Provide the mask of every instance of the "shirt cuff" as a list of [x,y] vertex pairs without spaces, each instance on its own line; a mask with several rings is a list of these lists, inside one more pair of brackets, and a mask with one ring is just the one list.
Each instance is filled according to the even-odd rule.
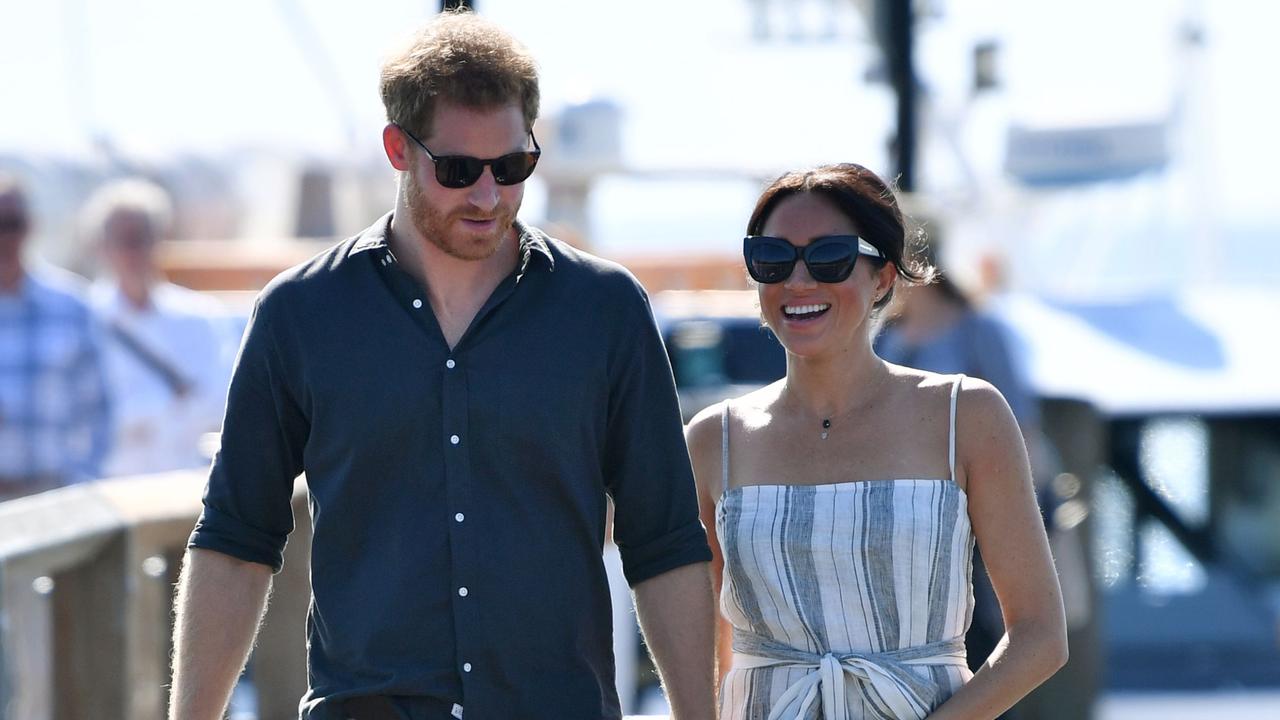
[[679,567],[699,562],[707,562],[712,559],[705,530],[700,521],[694,521],[676,530],[637,546],[619,546],[625,576],[629,585],[633,587],[641,582]]
[[269,566],[275,574],[282,569],[284,548],[287,542],[287,536],[269,533],[206,505],[189,539],[187,547],[211,550],[242,560]]

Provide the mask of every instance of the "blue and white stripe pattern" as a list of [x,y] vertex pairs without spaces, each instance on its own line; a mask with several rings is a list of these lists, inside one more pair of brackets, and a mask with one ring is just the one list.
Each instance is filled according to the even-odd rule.
[[101,333],[76,285],[56,271],[25,274],[18,294],[0,294],[0,478],[13,479],[44,477],[67,483],[96,478],[110,441],[111,429],[106,385],[101,356]]
[[971,573],[973,541],[965,493],[951,480],[904,479],[819,485],[757,485],[727,489],[718,503],[716,525],[725,563],[720,609],[734,628],[734,664],[721,689],[721,720],[802,720],[922,719],[970,679],[962,643],[973,612]]

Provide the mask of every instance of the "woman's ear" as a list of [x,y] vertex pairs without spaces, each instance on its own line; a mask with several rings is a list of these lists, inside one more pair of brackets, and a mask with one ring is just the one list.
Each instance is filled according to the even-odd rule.
[[893,290],[898,276],[896,266],[890,262],[886,262],[876,271],[876,302],[880,302],[885,296]]

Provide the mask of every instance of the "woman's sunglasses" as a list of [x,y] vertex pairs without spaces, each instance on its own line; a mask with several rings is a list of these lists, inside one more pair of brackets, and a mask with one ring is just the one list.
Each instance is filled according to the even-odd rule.
[[744,257],[749,274],[756,281],[763,284],[783,283],[792,273],[798,260],[803,260],[810,276],[816,281],[824,283],[840,283],[850,276],[859,254],[884,259],[883,253],[865,240],[855,235],[832,235],[816,237],[805,247],[797,247],[784,238],[767,236],[749,236],[744,239]]
[[404,127],[399,127],[422,148],[435,165],[437,182],[444,187],[456,189],[469,187],[479,180],[486,166],[491,168],[495,182],[500,185],[514,185],[525,181],[533,172],[537,164],[541,151],[536,139],[530,130],[530,137],[534,146],[534,150],[517,152],[490,159],[482,159],[463,155],[437,156],[428,149],[422,141]]

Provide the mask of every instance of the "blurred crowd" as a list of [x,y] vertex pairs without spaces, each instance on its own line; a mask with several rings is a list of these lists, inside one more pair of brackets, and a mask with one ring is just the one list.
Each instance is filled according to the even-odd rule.
[[238,341],[238,324],[212,297],[166,282],[157,260],[157,245],[171,234],[174,205],[162,187],[141,178],[115,179],[97,188],[78,213],[82,267],[92,268],[89,279],[35,259],[29,244],[35,222],[28,189],[18,177],[0,174],[0,501],[96,478],[161,472],[207,465],[209,449],[205,440],[219,429],[230,371]]

